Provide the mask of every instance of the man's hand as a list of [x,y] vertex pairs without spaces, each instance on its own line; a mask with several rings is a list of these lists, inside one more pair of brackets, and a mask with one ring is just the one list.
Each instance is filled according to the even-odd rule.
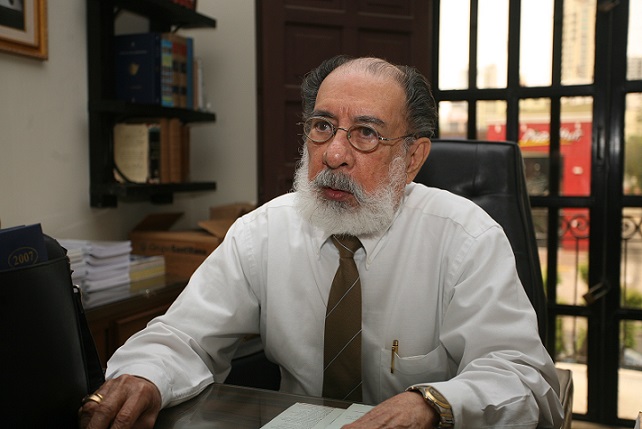
[[81,429],[105,429],[109,428],[116,429],[149,429],[153,427],[161,407],[161,397],[158,388],[151,382],[142,378],[127,375],[123,375],[115,379],[108,380],[95,392],[103,398],[100,403],[93,401],[87,401],[79,411],[79,424]]
[[364,415],[364,416],[352,423],[343,427],[343,429],[358,429],[362,428],[375,429],[397,428],[418,429],[431,429],[437,426],[438,416],[432,407],[428,405],[422,396],[414,392],[404,392],[393,397],[383,402]]

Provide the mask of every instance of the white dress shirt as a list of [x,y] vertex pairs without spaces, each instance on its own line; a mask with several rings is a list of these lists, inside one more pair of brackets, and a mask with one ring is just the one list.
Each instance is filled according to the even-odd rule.
[[[407,185],[403,202],[390,228],[375,238],[361,238],[364,247],[356,252],[355,259],[362,283],[362,340],[363,402],[375,405],[417,383],[431,384],[451,402],[457,427],[559,427],[563,414],[558,397],[559,385],[553,363],[538,336],[536,316],[518,278],[511,247],[501,227],[472,202],[449,193],[414,183]],[[127,373],[145,377],[159,386],[164,406],[173,405],[194,396],[213,381],[224,382],[241,338],[247,334],[260,334],[267,357],[281,366],[281,391],[317,396],[322,394],[324,320],[328,294],[338,263],[338,252],[326,235],[302,218],[295,207],[295,193],[277,198],[236,221],[221,244],[193,275],[187,287],[164,316],[158,317],[114,354],[108,365],[108,378]],[[391,374],[391,347],[395,339],[400,343],[394,370]]]

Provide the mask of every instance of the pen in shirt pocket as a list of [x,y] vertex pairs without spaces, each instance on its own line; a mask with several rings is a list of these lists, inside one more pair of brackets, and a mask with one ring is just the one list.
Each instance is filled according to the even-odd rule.
[[399,340],[395,339],[392,346],[391,351],[391,362],[390,371],[393,375],[394,373],[395,360],[395,356],[398,352],[399,348]]

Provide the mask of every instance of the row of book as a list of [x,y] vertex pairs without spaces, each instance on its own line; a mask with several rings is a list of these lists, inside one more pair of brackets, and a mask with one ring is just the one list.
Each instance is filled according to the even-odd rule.
[[158,118],[158,119],[129,123],[117,123],[114,127],[114,176],[117,181],[123,183],[181,183],[189,181],[190,158],[189,126],[183,123],[177,118]]
[[205,106],[201,60],[194,56],[194,43],[192,37],[185,37],[175,33],[165,33],[151,32],[115,36],[114,43],[115,48],[116,92],[117,98],[131,103],[157,105],[195,110],[205,110]]

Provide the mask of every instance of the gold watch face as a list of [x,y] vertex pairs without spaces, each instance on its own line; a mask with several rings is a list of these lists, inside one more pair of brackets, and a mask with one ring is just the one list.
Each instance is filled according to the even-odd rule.
[[450,409],[451,407],[447,400],[445,398],[442,394],[432,387],[428,387],[428,390],[432,396],[435,402],[441,407]]

